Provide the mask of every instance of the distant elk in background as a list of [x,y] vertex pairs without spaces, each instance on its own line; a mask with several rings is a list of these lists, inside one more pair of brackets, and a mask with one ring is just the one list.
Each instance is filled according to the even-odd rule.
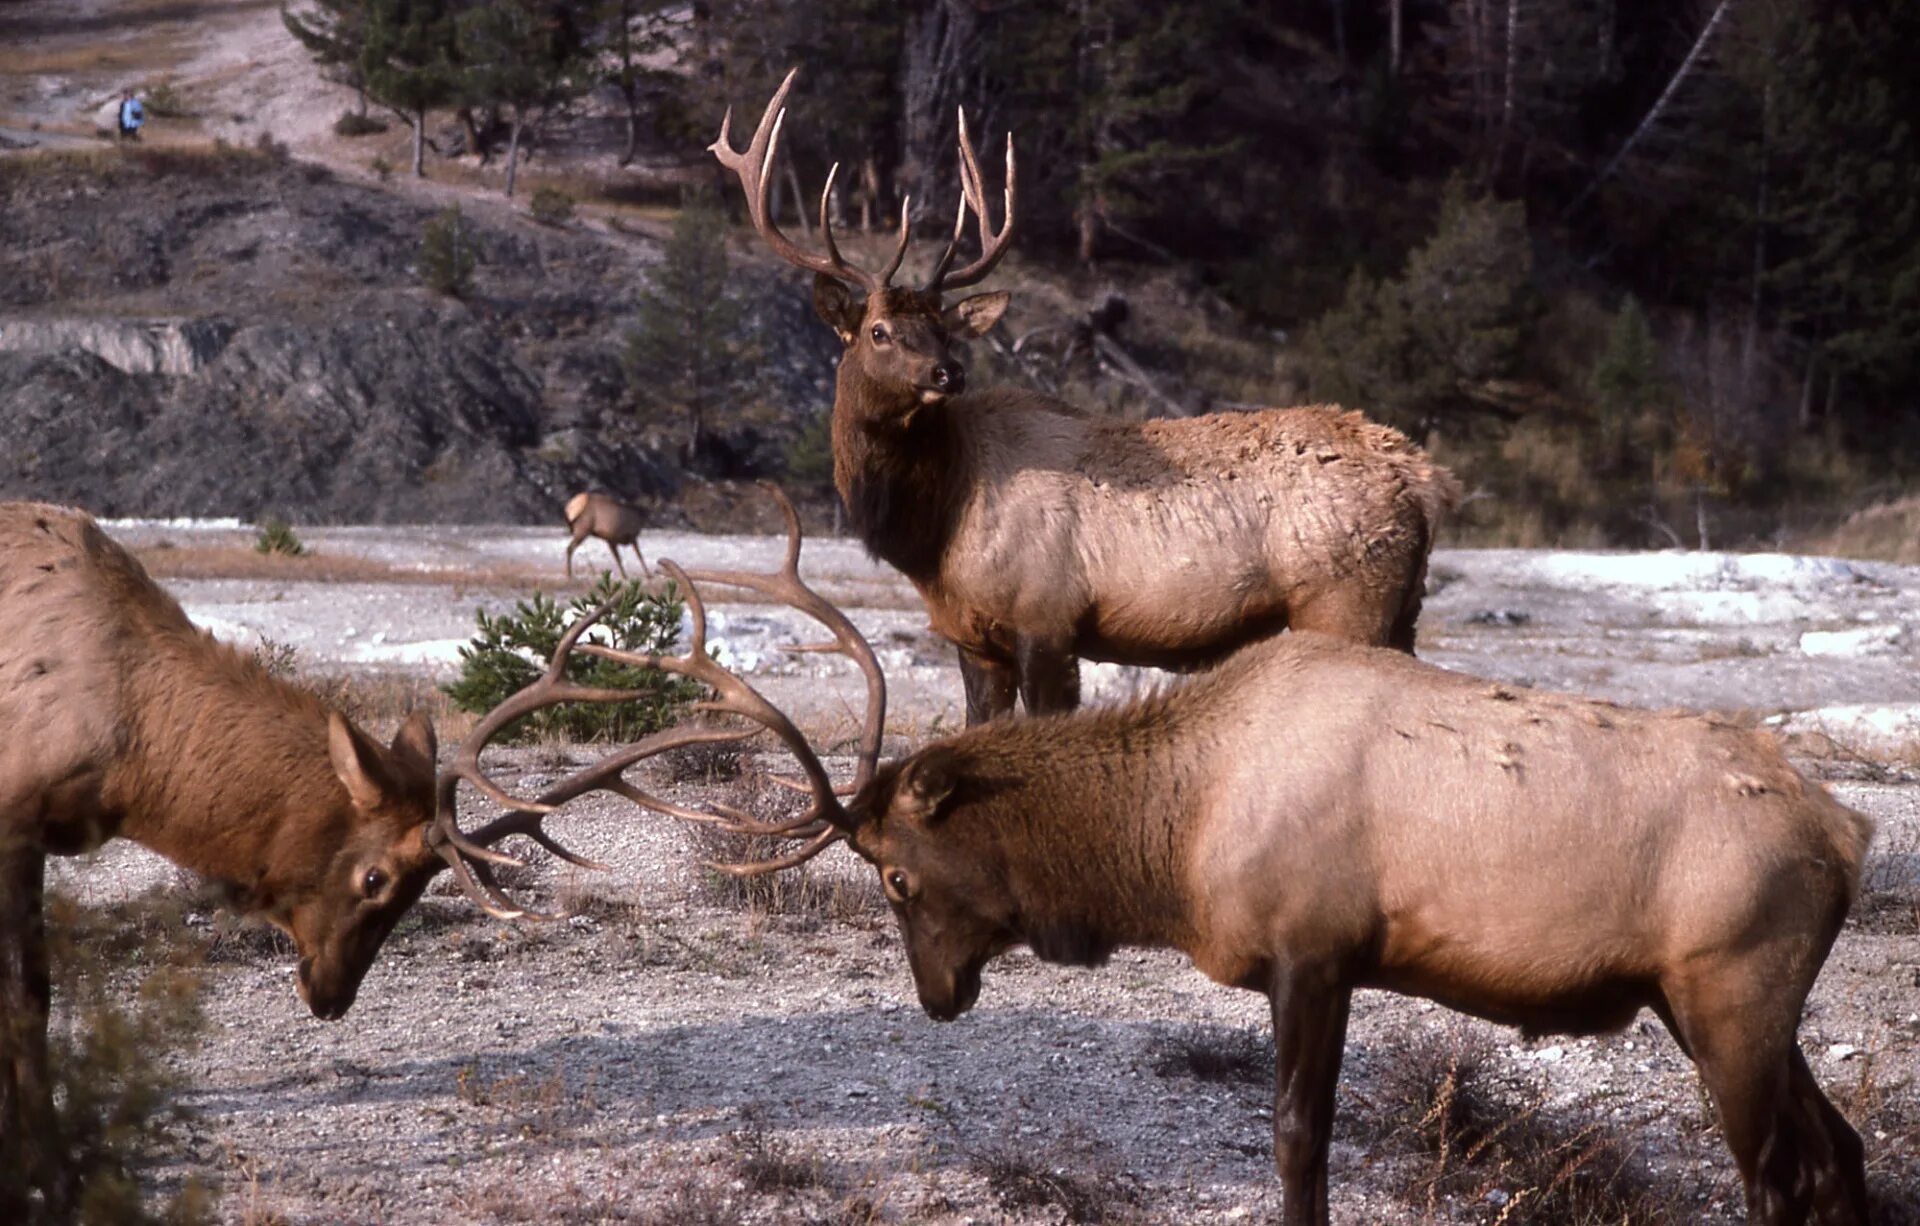
[[594,492],[583,492],[572,497],[565,506],[564,513],[572,535],[566,550],[566,571],[569,578],[573,575],[573,553],[590,535],[606,542],[623,579],[627,577],[618,547],[632,547],[644,575],[650,577],[651,571],[637,543],[637,538],[644,524],[642,513],[636,508],[605,494]]
[[[871,647],[846,618],[798,579],[799,524],[790,507],[788,561],[775,575],[667,570],[687,597],[693,632],[686,655],[667,657],[583,647],[594,655],[697,679],[716,691],[707,707],[748,721],[745,729],[691,723],[634,743],[520,809],[530,812],[595,785],[672,816],[796,842],[791,853],[727,869],[744,874],[792,868],[841,840],[873,865],[898,920],[923,1009],[951,1021],[976,1003],[986,963],[1021,943],[1048,962],[1096,966],[1122,945],[1180,949],[1211,979],[1269,997],[1277,1052],[1273,1142],[1289,1225],[1322,1226],[1329,1220],[1327,1161],[1351,997],[1357,987],[1401,992],[1534,1033],[1614,1032],[1650,1008],[1692,1059],[1713,1100],[1755,1224],[1866,1226],[1868,1207],[1862,1140],[1819,1088],[1796,1038],[1806,1000],[1854,899],[1873,826],[1794,770],[1772,738],[1706,716],[1633,710],[1583,698],[1515,689],[1311,632],[1251,644],[1204,673],[1130,704],[1043,720],[993,721],[879,765],[886,683]],[[708,655],[701,583],[743,586],[807,612],[862,669],[869,697],[851,785],[839,788],[791,720]],[[788,820],[760,822],[729,806],[703,810],[648,795],[619,773],[667,747],[770,732],[799,762],[810,804]]]
[[[962,116],[958,138],[961,198],[953,235],[921,289],[892,286],[911,239],[906,207],[892,258],[878,275],[846,262],[830,229],[834,167],[821,200],[822,253],[803,250],[779,231],[769,210],[788,73],[744,153],[730,145],[730,110],[711,150],[740,180],[754,227],[777,254],[814,274],[814,306],[843,342],[832,421],[835,485],[868,551],[902,571],[923,595],[934,630],[958,645],[970,724],[1010,711],[1018,696],[1030,713],[1071,709],[1079,702],[1077,657],[1171,668],[1200,668],[1252,640],[1293,628],[1413,651],[1428,558],[1441,519],[1458,501],[1458,483],[1399,432],[1333,407],[1275,409],[1138,423],[1102,418],[1038,393],[1005,387],[968,393],[965,368],[951,355],[951,342],[987,333],[1009,305],[1005,291],[975,295],[946,307],[943,294],[984,280],[1010,248],[1016,201],[1012,137],[1007,139],[1004,223],[991,231],[984,180]],[[982,254],[964,267],[952,267],[970,210],[978,219]]]

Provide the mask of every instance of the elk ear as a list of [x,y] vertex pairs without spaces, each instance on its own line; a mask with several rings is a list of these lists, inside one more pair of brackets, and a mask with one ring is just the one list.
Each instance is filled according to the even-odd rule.
[[388,763],[378,745],[340,713],[329,712],[329,749],[331,762],[339,779],[345,785],[354,804],[361,809],[371,809],[381,804],[394,790]]
[[949,334],[956,339],[969,339],[984,335],[1000,320],[1010,303],[1010,292],[996,291],[968,297],[943,311],[942,320]]
[[412,710],[391,743],[390,752],[393,763],[417,783],[430,787],[434,777],[437,758],[437,738],[430,720],[424,710]]
[[960,768],[954,754],[943,746],[924,751],[905,765],[896,789],[896,802],[904,813],[925,819],[935,816],[943,803],[951,796],[960,779]]
[[814,306],[819,317],[833,328],[844,344],[851,345],[864,317],[864,306],[855,303],[848,287],[839,280],[818,272],[814,278],[813,295]]

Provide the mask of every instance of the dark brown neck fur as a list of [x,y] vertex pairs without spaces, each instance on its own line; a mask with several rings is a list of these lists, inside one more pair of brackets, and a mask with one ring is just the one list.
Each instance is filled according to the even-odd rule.
[[1190,948],[1195,934],[1184,883],[1200,783],[1183,764],[1191,758],[1175,711],[1162,701],[1119,717],[1105,712],[992,724],[950,742],[964,767],[946,837],[992,839],[1017,904],[1019,933],[1044,960],[1084,965],[1098,964],[1119,946]]
[[911,394],[889,396],[843,359],[839,369],[832,430],[835,461],[835,482],[849,519],[872,555],[886,562],[920,584],[935,581],[974,475],[972,457],[959,423],[967,398],[931,406],[919,405]]

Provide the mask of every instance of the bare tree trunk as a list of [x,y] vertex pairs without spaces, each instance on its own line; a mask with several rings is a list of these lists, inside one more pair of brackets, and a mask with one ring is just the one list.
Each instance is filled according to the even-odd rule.
[[409,116],[412,129],[412,169],[416,178],[424,178],[424,133],[425,111],[414,111]]
[[788,160],[785,168],[784,179],[799,228],[804,236],[811,234],[806,198],[796,169],[792,161]]
[[1813,390],[1817,361],[1809,354],[1803,379],[1798,412],[1798,427],[1801,432],[1810,432],[1813,424]]
[[1492,162],[1492,170],[1496,172],[1502,160],[1510,138],[1514,120],[1518,39],[1518,20],[1519,0],[1507,0],[1507,9],[1502,110],[1498,137]]
[[980,20],[979,11],[966,0],[919,0],[905,22],[902,86],[902,154],[896,177],[900,190],[913,195],[913,215],[918,221],[946,211],[935,207],[938,169],[952,136],[949,125],[955,109],[963,99],[966,85],[975,69]]
[[1666,86],[1645,117],[1601,171],[1562,213],[1563,218],[1576,211],[1618,168],[1631,151],[1660,118],[1684,81],[1689,77],[1730,5],[1731,0],[1718,0],[1702,31]]
[[626,106],[624,144],[617,165],[623,168],[631,164],[636,155],[639,126],[637,94],[630,87],[624,91]]
[[515,193],[520,147],[525,115],[516,107],[511,121],[507,157],[506,184],[506,197],[512,199]]
[[1741,359],[1741,398],[1750,405],[1759,331],[1763,306],[1763,290],[1766,256],[1769,157],[1768,138],[1772,91],[1770,82],[1763,88],[1762,117],[1755,205],[1752,266],[1748,318],[1743,341]]
[[1600,0],[1598,22],[1599,27],[1597,76],[1602,80],[1608,79],[1612,71],[1617,19],[1616,0]]
[[1389,0],[1389,68],[1390,76],[1397,78],[1401,66],[1403,39],[1403,18],[1404,0]]

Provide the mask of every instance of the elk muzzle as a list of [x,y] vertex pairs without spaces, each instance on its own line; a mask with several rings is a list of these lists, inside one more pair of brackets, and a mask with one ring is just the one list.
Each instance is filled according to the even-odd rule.
[[982,986],[982,970],[987,959],[983,957],[955,967],[943,968],[937,972],[924,970],[917,959],[911,959],[917,990],[924,1012],[935,1021],[944,1022],[952,1021],[972,1007],[977,1001]]
[[922,388],[921,397],[925,403],[934,403],[948,396],[963,394],[966,387],[966,373],[963,365],[951,359],[946,359],[935,363],[929,375],[929,386]]

